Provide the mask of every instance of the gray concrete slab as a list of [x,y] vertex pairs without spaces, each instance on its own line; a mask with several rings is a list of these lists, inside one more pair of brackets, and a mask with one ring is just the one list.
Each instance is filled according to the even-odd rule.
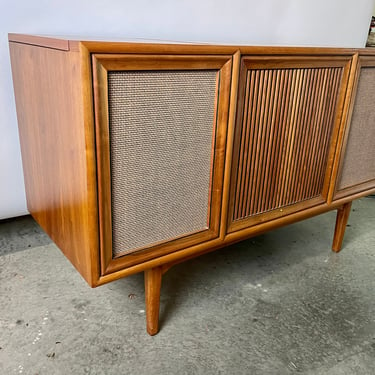
[[89,287],[60,252],[38,228],[30,217],[0,223],[0,374],[107,374],[329,374],[375,374],[375,198],[365,198],[354,203],[341,254],[330,252],[335,216],[333,212],[280,229],[173,267],[163,278],[161,305],[161,332],[153,338],[147,335],[145,329],[143,275],[137,275],[94,289]]

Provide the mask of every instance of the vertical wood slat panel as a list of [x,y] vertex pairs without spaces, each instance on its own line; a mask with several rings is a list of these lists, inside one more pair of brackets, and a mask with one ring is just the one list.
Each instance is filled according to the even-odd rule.
[[[307,69],[304,69],[305,79],[305,83],[299,113],[299,121],[301,124],[298,129],[298,133],[297,138],[301,140],[296,151],[296,156],[297,160],[301,160],[304,156],[305,149],[303,146],[306,142],[306,136],[309,132],[305,131],[306,127],[306,124],[309,118],[310,117],[306,117],[309,107],[309,103],[312,95],[309,95],[309,91],[313,82],[312,77],[311,70]],[[303,172],[302,168],[298,169],[297,163],[294,163],[295,169],[293,173],[296,177],[294,179],[292,190],[296,192],[296,195],[298,195],[300,191],[301,182],[300,181],[301,177],[301,173]]]
[[[288,146],[290,138],[290,133],[291,129],[281,124],[283,131],[282,145],[280,159],[276,161],[282,163],[276,167],[280,169],[280,172],[278,178],[276,190],[277,192],[277,202],[276,207],[283,206],[284,182],[284,178],[286,171],[287,166]],[[290,89],[286,104],[287,104],[284,122],[285,123],[290,125],[291,115],[292,110],[294,93],[296,85],[296,71],[294,68],[291,73],[290,82]]]
[[[334,109],[336,97],[331,92],[331,96],[330,101],[328,105],[329,110],[328,117],[328,121],[333,121],[333,119],[335,114]],[[338,68],[336,68],[333,73],[333,79],[332,77],[334,87],[340,84],[341,74],[341,70]],[[324,173],[325,167],[323,170],[323,167],[321,172],[320,170],[320,174],[318,178],[319,184],[320,187],[324,182]],[[328,126],[325,131],[325,142],[324,147],[327,147],[328,142],[328,138],[329,128]],[[327,160],[324,160],[324,163],[327,163]]]
[[244,111],[240,134],[238,167],[234,182],[236,185],[233,212],[233,221],[290,205],[317,197],[322,193],[331,134],[334,122],[335,110],[343,68],[329,68],[299,68],[249,69],[246,76]]
[[[290,70],[286,70],[285,73],[286,81],[285,81],[282,101],[282,105],[280,111],[280,121],[276,125],[279,131],[280,136],[276,139],[275,150],[273,157],[273,162],[275,179],[273,180],[271,185],[272,189],[272,193],[271,196],[272,198],[270,206],[274,207],[278,205],[278,201],[279,195],[278,189],[280,178],[281,173],[281,169],[279,163],[279,158],[281,157],[283,150],[283,143],[285,132],[285,127],[282,125],[287,119],[288,106],[287,105],[289,101],[290,95],[292,76]],[[282,81],[281,85],[284,83]]]
[[[239,204],[240,206],[242,205],[243,191],[243,180],[244,176],[242,169],[238,171],[237,182],[237,186],[235,196],[236,201],[241,200]],[[244,142],[246,142],[245,137],[246,134],[250,134],[249,133],[244,125],[241,133],[241,143],[240,148],[245,151],[239,155],[239,162],[242,166],[246,162],[242,159],[247,158],[248,145],[244,146]],[[247,107],[249,100],[248,95],[254,93],[254,89],[253,87],[249,90],[248,86],[250,81],[248,76],[250,75],[248,71],[246,82],[246,92],[244,114],[244,119],[243,123],[246,124],[247,120],[248,111]],[[238,204],[235,208],[234,215],[237,216],[238,214]],[[254,85],[254,79],[251,79],[251,81]]]
[[[315,83],[314,92],[312,98],[311,111],[308,120],[312,125],[308,127],[308,137],[305,141],[306,152],[305,157],[304,163],[304,167],[301,184],[301,188],[297,197],[300,202],[304,197],[309,194],[308,188],[310,184],[309,178],[310,178],[309,172],[310,172],[312,167],[311,165],[313,158],[311,157],[313,154],[314,141],[316,136],[316,129],[317,121],[319,117],[319,104],[322,97],[321,89],[323,82],[322,70],[320,69],[314,72],[313,79]],[[310,195],[315,196],[315,194],[310,193]]]
[[319,72],[315,70],[309,70],[310,76],[310,89],[309,96],[308,100],[306,104],[306,114],[302,125],[304,129],[304,136],[301,141],[302,157],[301,155],[300,161],[303,167],[299,169],[299,173],[296,177],[296,200],[301,201],[304,194],[304,187],[306,186],[307,170],[307,164],[309,160],[311,150],[309,148],[310,143],[309,140],[311,140],[313,136],[313,127],[308,125],[314,117],[314,111],[316,106],[317,98],[317,91],[319,87]]
[[313,187],[312,186],[315,182],[313,178],[311,178],[311,174],[313,171],[314,165],[314,161],[316,157],[316,146],[319,141],[318,135],[319,129],[319,123],[322,116],[322,101],[324,100],[326,76],[323,68],[319,72],[317,101],[315,103],[316,107],[314,109],[313,124],[311,140],[307,145],[308,147],[308,153],[309,157],[307,163],[307,173],[310,175],[307,175],[305,186],[303,188],[303,193],[302,197],[316,196],[312,192]]

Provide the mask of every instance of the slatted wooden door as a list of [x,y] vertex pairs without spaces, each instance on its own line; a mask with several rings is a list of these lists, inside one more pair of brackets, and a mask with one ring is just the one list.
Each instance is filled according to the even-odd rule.
[[338,130],[350,65],[350,59],[346,57],[320,57],[318,62],[317,58],[305,56],[295,57],[251,57],[242,58],[238,106],[236,124],[228,224],[229,232],[282,216],[312,206],[325,203],[329,187],[331,167]]

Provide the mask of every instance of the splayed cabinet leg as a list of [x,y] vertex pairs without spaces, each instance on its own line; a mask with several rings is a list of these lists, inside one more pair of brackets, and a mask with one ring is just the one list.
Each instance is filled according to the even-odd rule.
[[346,227],[350,213],[352,204],[352,202],[350,202],[345,204],[337,210],[336,224],[335,229],[333,242],[332,246],[332,250],[335,252],[339,252],[341,249],[344,236]]
[[147,331],[150,335],[154,335],[158,333],[159,327],[159,318],[160,296],[161,285],[162,275],[162,267],[155,267],[144,272],[145,290],[146,315]]

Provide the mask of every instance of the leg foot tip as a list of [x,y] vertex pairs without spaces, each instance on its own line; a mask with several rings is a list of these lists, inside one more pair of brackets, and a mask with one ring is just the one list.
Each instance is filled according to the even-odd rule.
[[157,328],[155,329],[156,328],[153,329],[147,328],[147,333],[151,336],[153,336],[157,334],[158,333],[158,329]]

